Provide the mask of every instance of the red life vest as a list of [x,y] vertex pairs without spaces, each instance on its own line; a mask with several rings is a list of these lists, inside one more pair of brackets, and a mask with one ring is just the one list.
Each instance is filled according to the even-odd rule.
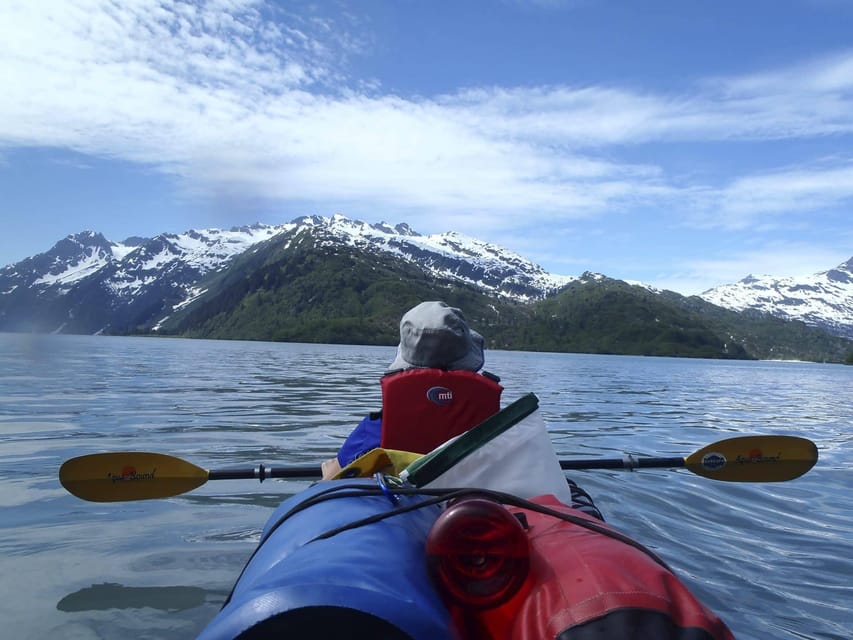
[[463,370],[446,371],[439,369],[411,369],[388,374],[381,379],[382,402],[381,447],[418,453],[427,453],[447,440],[464,432],[498,412],[500,408],[500,398],[503,388],[496,377]]

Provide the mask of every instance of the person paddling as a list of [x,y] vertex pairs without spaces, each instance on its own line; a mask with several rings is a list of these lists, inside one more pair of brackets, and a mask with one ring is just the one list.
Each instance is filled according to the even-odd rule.
[[500,394],[502,390],[497,377],[487,372],[479,373],[485,362],[483,336],[470,328],[462,311],[441,301],[427,301],[417,305],[404,314],[400,323],[400,340],[395,358],[382,380],[383,409],[365,417],[350,434],[335,457],[322,463],[323,479],[332,478],[345,466],[368,451],[380,447],[425,453],[446,440],[474,426],[500,409]]
[[[367,415],[350,434],[335,457],[323,462],[321,466],[323,479],[331,479],[358,457],[378,447],[408,452],[427,453],[452,438],[479,424],[499,411],[502,387],[497,376],[482,370],[485,362],[483,336],[470,328],[462,311],[437,300],[419,304],[405,313],[400,321],[400,340],[395,358],[381,381],[383,410]],[[571,496],[571,506],[604,521],[591,496],[573,481],[568,479]]]

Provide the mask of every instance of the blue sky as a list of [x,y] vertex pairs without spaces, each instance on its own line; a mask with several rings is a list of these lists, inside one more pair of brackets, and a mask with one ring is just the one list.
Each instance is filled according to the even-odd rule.
[[853,256],[853,3],[842,0],[644,0],[441,0],[273,2],[230,0],[167,2],[160,0],[13,1],[0,3],[0,156],[0,266],[43,251],[68,234],[92,228],[112,240],[199,228],[286,222],[300,215],[343,215],[368,221],[407,222],[420,233],[460,232],[513,249],[554,273],[576,275],[588,270],[691,294],[752,275],[802,276],[831,268]]

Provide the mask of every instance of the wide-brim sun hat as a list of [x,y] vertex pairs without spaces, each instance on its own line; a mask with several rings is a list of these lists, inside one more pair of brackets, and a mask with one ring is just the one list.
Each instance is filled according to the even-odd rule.
[[449,370],[460,370],[479,371],[484,365],[484,338],[478,333],[470,329],[462,311],[438,300],[421,303],[405,313],[400,322],[400,341],[395,359],[389,367],[389,371],[414,368],[437,368]]

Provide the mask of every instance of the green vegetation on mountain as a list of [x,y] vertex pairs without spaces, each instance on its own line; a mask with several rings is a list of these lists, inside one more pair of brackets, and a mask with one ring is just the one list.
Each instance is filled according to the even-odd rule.
[[519,342],[524,349],[588,353],[746,359],[752,357],[742,346],[722,339],[699,316],[662,302],[659,296],[641,287],[632,286],[620,281],[601,279],[573,282],[558,295],[532,305],[532,320],[504,337]]
[[738,312],[713,305],[697,296],[685,297],[673,292],[662,292],[661,298],[697,315],[719,335],[724,336],[740,345],[755,358],[785,360],[794,359],[821,362],[842,362],[853,345],[850,340],[830,335],[822,330],[811,327],[800,321],[787,320],[755,311]]
[[329,343],[394,345],[398,340],[398,323],[403,311],[424,300],[439,299],[463,309],[472,326],[484,334],[489,348],[516,350],[740,359],[769,358],[842,362],[851,349],[851,342],[808,326],[757,314],[742,314],[717,307],[694,297],[687,298],[671,292],[660,293],[612,279],[588,276],[574,282],[552,297],[527,304],[489,296],[476,287],[431,277],[417,267],[383,252],[370,252],[320,241],[315,235],[301,234],[295,238],[273,239],[238,260],[231,268],[203,282],[206,294],[164,323],[160,333],[207,338]]
[[475,289],[461,288],[449,282],[436,282],[415,267],[396,260],[386,254],[372,254],[318,246],[310,235],[305,234],[289,244],[272,241],[207,283],[208,293],[196,303],[164,324],[163,331],[193,337],[304,342],[393,345],[398,339],[399,318],[403,311],[425,299],[432,299],[439,295],[450,303],[471,310],[486,306],[487,300]]

